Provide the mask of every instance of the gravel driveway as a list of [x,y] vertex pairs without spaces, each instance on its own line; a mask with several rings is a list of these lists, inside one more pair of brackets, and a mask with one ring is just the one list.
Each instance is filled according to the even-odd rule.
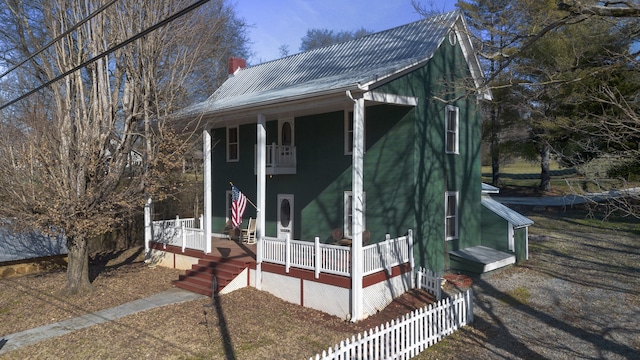
[[579,219],[561,218],[556,215],[551,217],[531,216],[537,223],[531,228],[530,247],[530,260],[523,264],[474,279],[473,287],[475,298],[474,307],[475,321],[472,326],[466,327],[442,343],[420,355],[421,359],[640,359],[640,224],[626,224],[627,231],[622,231],[578,225]]

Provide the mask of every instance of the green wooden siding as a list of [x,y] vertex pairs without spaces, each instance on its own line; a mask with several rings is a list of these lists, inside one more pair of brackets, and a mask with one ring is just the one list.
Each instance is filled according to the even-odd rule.
[[481,245],[496,249],[502,251],[509,252],[508,246],[509,226],[510,226],[509,222],[487,208],[483,206],[481,210]]
[[[470,77],[460,46],[451,46],[445,41],[426,66],[382,87],[380,91],[415,97],[419,98],[419,104],[415,111],[414,174],[414,203],[415,225],[414,232],[416,240],[415,253],[416,263],[437,271],[441,271],[448,268],[448,251],[479,245],[481,241],[479,228],[480,224],[480,199],[481,189],[480,166],[480,142],[481,136],[480,115],[476,108],[476,100],[474,96],[464,97],[460,89],[465,89],[464,80],[468,81]],[[444,241],[444,200],[446,191],[459,191],[459,240]],[[459,154],[446,154],[444,150],[445,128],[445,109],[448,104],[459,107]],[[440,100],[450,100],[459,97],[461,99],[447,103]]]
[[527,260],[526,256],[527,252],[527,247],[528,243],[527,239],[528,227],[519,228],[514,230],[514,240],[516,260],[517,264]]

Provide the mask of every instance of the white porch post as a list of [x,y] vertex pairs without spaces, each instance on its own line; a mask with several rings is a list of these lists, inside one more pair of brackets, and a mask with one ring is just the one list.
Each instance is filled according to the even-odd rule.
[[363,274],[362,243],[363,222],[363,207],[364,203],[363,199],[364,165],[364,98],[354,99],[353,136],[352,179],[352,207],[353,211],[352,222],[352,244],[351,253],[352,257],[351,266],[352,293],[351,320],[354,322],[363,318],[363,286],[362,288]]
[[212,164],[211,159],[211,138],[210,129],[205,129],[203,132],[203,157],[204,165],[203,169],[204,175],[204,222],[203,226],[205,238],[206,248],[205,253],[211,253],[211,238],[212,230],[211,232],[212,214],[212,177],[211,168]]
[[259,113],[257,121],[257,141],[256,158],[257,188],[257,208],[256,239],[257,243],[256,266],[256,272],[255,285],[258,290],[261,290],[261,273],[262,251],[263,241],[265,234],[265,217],[266,197],[266,117]]
[[150,260],[150,247],[149,243],[153,240],[153,235],[152,230],[153,232],[152,216],[153,210],[152,205],[152,201],[151,197],[149,197],[144,207],[145,236],[145,261]]

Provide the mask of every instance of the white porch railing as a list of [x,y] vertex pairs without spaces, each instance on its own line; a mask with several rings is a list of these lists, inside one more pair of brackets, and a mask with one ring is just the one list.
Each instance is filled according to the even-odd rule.
[[[290,146],[278,145],[274,143],[274,144],[266,146],[266,170],[267,174],[296,174],[296,163],[297,159],[295,146]],[[256,164],[254,161],[254,173],[256,168]],[[255,155],[253,159],[256,159]]]
[[408,235],[392,239],[387,233],[385,241],[373,244],[363,247],[363,254],[364,266],[363,275],[369,275],[385,268],[390,275],[392,267],[409,262],[413,261],[413,237],[410,230]]
[[183,252],[187,249],[206,251],[206,241],[204,231],[201,227],[202,221],[202,215],[199,219],[189,218],[181,219],[177,217],[173,220],[152,221],[152,241],[163,244],[166,249],[166,245],[180,246]]
[[[351,247],[321,244],[317,236],[313,242],[265,237],[264,241],[259,242],[259,246],[262,246],[262,261],[284,265],[287,273],[291,267],[310,270],[314,270],[317,279],[320,273],[326,273],[345,276],[351,276]],[[390,272],[393,266],[408,263],[413,267],[413,238],[410,230],[409,235],[391,239],[388,234],[385,241],[363,247],[364,275],[371,274],[383,270]]]

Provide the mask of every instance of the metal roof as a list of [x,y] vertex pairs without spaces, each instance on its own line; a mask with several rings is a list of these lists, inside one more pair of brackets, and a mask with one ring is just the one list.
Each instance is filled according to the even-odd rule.
[[514,226],[514,228],[520,228],[529,226],[535,223],[530,219],[517,212],[498,202],[497,201],[487,197],[483,197],[481,200],[482,205],[499,216],[506,220]]
[[483,194],[495,194],[499,193],[499,188],[493,186],[489,184],[483,183],[482,184],[482,188],[481,190]]
[[300,53],[276,60],[239,70],[232,76],[207,100],[183,110],[179,117],[205,113],[211,113],[289,99],[310,97],[320,94],[355,89],[368,90],[368,87],[381,85],[392,76],[422,65],[430,59],[458,20],[464,24],[460,12],[456,10],[360,38]]

